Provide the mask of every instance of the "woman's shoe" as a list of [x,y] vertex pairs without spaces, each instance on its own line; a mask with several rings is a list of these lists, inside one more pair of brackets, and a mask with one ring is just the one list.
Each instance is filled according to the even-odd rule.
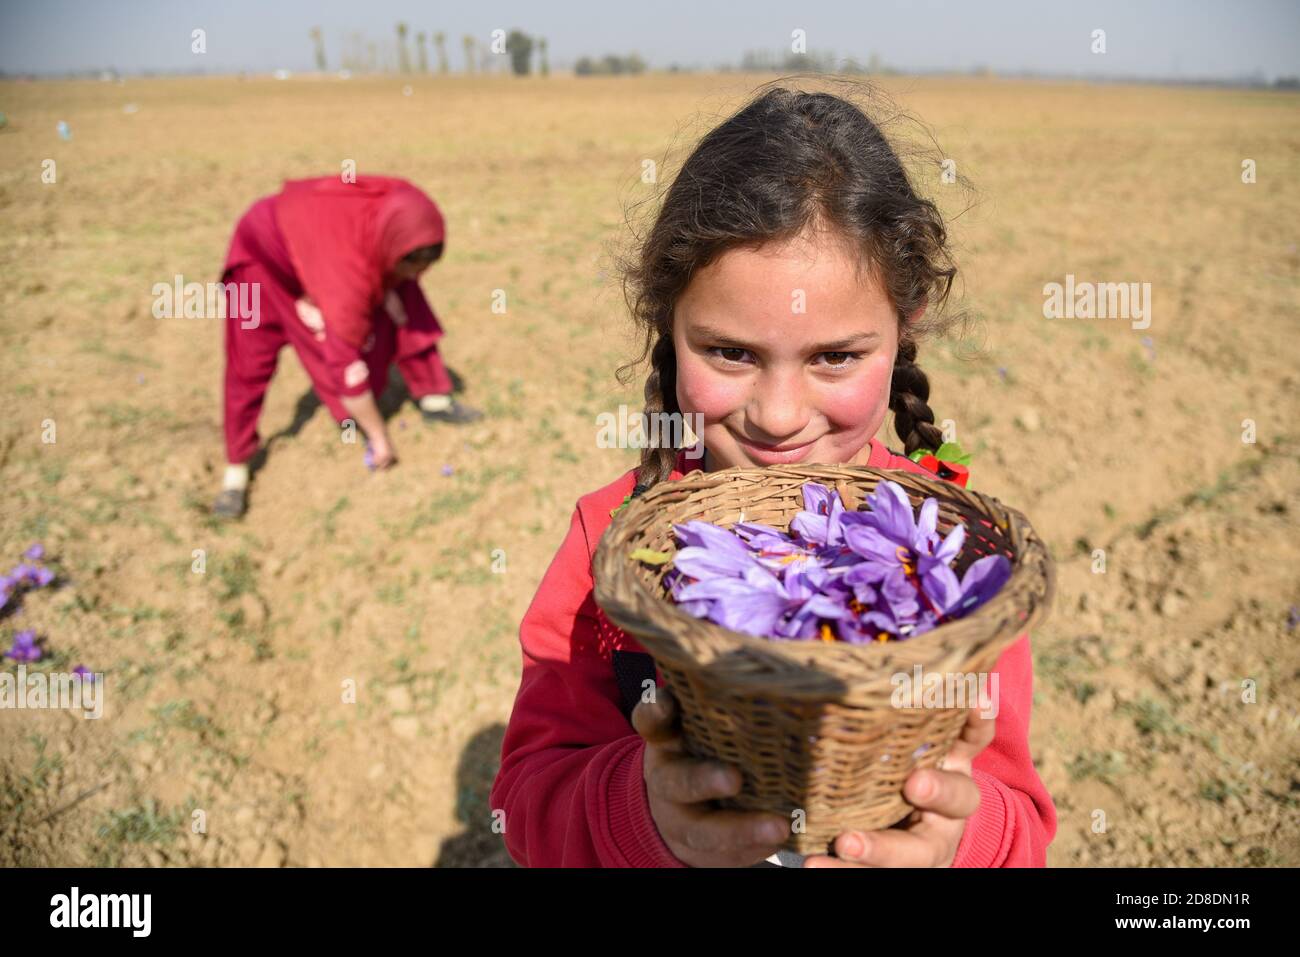
[[237,489],[225,489],[217,497],[212,507],[212,512],[218,517],[230,519],[242,517],[246,510],[246,491]]
[[427,422],[445,422],[453,424],[466,424],[483,418],[483,413],[471,407],[453,401],[449,407],[435,411],[421,410],[422,417]]

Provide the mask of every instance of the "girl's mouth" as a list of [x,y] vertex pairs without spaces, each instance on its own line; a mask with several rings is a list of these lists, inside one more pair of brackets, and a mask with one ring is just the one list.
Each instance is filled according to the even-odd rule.
[[751,460],[763,465],[787,464],[802,461],[810,452],[815,442],[809,442],[797,445],[773,446],[756,444],[737,436],[736,440]]

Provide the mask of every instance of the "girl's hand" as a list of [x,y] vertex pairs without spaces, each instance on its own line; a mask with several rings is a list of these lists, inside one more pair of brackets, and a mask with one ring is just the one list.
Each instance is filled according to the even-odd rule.
[[666,687],[656,688],[656,703],[639,702],[632,714],[633,727],[647,742],[642,766],[652,817],[665,843],[677,859],[692,867],[744,867],[761,862],[779,849],[789,835],[790,821],[779,815],[754,811],[720,810],[709,805],[711,799],[737,795],[743,782],[737,769],[718,762],[698,760],[685,755],[678,727],[676,701]]
[[840,834],[835,841],[836,856],[811,856],[805,859],[803,867],[949,867],[953,862],[966,825],[966,819],[975,813],[980,803],[980,791],[971,774],[972,761],[995,737],[996,717],[982,718],[978,708],[971,708],[961,735],[940,765],[941,770],[919,768],[906,779],[903,790],[904,798],[917,809],[908,818],[891,828],[872,832],[850,831]]
[[325,337],[325,324],[320,310],[305,297],[295,301],[295,309],[300,320],[310,329],[317,340],[322,341]]

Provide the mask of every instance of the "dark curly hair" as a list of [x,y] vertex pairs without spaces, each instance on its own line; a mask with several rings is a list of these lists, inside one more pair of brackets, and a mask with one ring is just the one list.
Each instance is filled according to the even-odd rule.
[[[761,89],[747,104],[707,133],[694,147],[662,197],[648,232],[635,238],[634,252],[619,259],[624,298],[645,341],[639,358],[617,370],[620,381],[627,385],[631,371],[649,356],[651,368],[644,389],[646,414],[678,413],[672,319],[674,305],[696,272],[729,248],[790,239],[812,223],[826,222],[847,237],[881,278],[899,317],[900,337],[889,402],[895,427],[907,454],[943,443],[929,404],[929,380],[916,363],[918,339],[942,333],[966,315],[943,314],[957,271],[942,218],[935,204],[917,194],[899,156],[878,125],[849,96],[796,90],[787,77]],[[677,453],[671,446],[644,448],[637,474],[637,494],[670,475]],[[862,80],[831,80],[882,102],[883,95]],[[933,163],[937,176],[943,160],[937,147],[913,150]],[[968,181],[947,166],[948,180],[970,190]],[[906,321],[922,305],[933,306],[918,323]]]

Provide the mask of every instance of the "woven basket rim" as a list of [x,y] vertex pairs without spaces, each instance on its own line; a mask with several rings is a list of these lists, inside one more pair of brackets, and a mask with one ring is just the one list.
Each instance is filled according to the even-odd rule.
[[[864,465],[774,465],[766,468],[735,467],[709,472],[693,471],[673,481],[659,483],[618,510],[602,536],[592,563],[596,573],[596,599],[601,608],[612,605],[639,617],[639,611],[614,595],[613,581],[599,572],[616,564],[614,570],[645,607],[657,609],[663,621],[650,623],[660,626],[676,622],[706,629],[718,638],[734,643],[739,649],[769,659],[774,655],[805,667],[811,662],[841,659],[873,664],[895,652],[903,642],[918,653],[949,636],[944,630],[959,624],[969,631],[996,618],[1011,619],[1024,610],[1015,604],[1016,592],[1011,585],[1026,569],[1030,552],[1041,549],[1047,582],[1045,599],[1012,630],[1017,636],[1045,619],[1054,589],[1051,558],[1025,516],[994,497],[957,486],[940,478]],[[634,570],[635,562],[625,555],[613,555],[611,543],[618,530],[645,512],[657,508],[657,500],[667,494],[680,494],[684,483],[705,489],[729,482],[749,480],[780,473],[799,479],[808,468],[836,471],[844,478],[875,478],[879,482],[894,480],[900,473],[927,490],[925,496],[949,501],[964,496],[980,503],[1019,546],[1013,551],[1011,575],[995,595],[971,613],[906,640],[860,644],[759,636],[729,629],[714,622],[690,615],[666,595],[657,595]],[[801,477],[801,483],[819,480],[812,477]],[[990,640],[998,632],[990,630]]]

